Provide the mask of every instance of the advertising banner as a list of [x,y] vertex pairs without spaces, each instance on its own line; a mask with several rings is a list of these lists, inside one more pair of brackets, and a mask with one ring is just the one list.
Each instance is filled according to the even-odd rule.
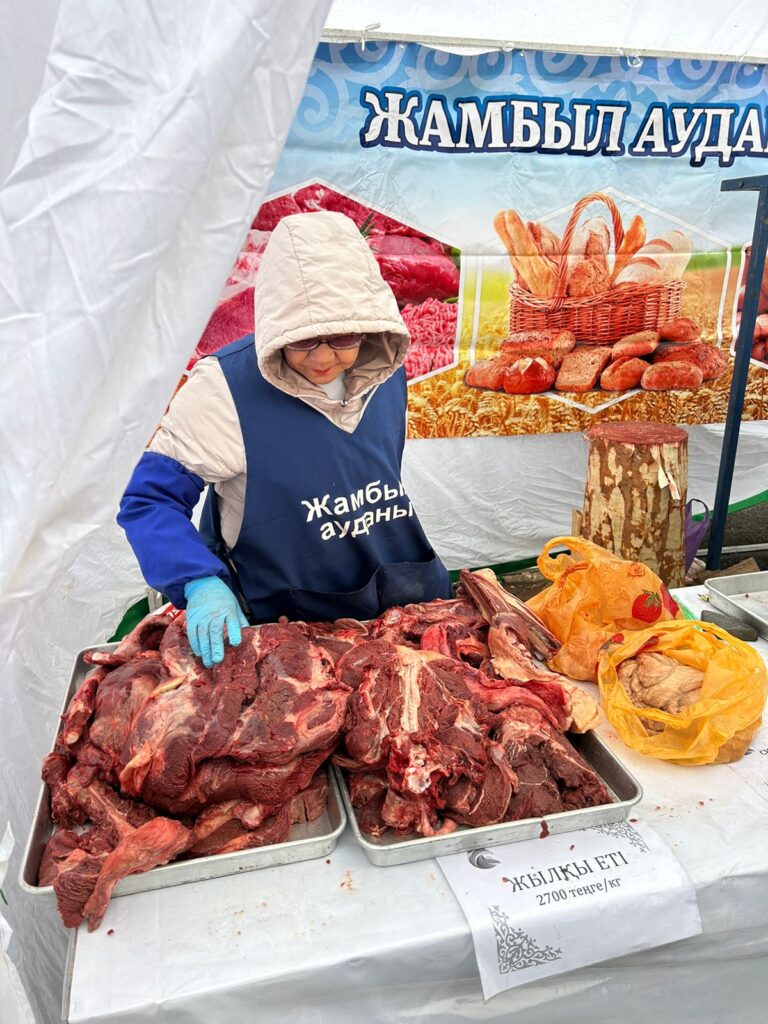
[[[548,54],[513,50],[463,57],[414,44],[321,45],[281,161],[216,311],[197,349],[202,355],[253,329],[253,289],[261,254],[277,221],[286,214],[323,209],[343,211],[357,222],[398,299],[413,339],[406,366],[409,382],[409,437],[441,438],[581,431],[602,419],[645,419],[684,424],[721,422],[725,417],[741,297],[754,215],[754,198],[721,194],[723,178],[768,172],[768,75],[763,68],[734,63]],[[768,312],[768,276],[760,303],[744,418],[766,419],[765,377]]]

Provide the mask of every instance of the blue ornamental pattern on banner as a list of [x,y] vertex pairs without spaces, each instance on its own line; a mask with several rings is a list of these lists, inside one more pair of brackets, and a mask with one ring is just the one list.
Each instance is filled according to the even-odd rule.
[[498,51],[471,56],[448,53],[415,44],[368,43],[363,51],[358,44],[320,46],[292,131],[292,137],[339,139],[344,133],[344,113],[359,87],[384,85],[420,90],[452,89],[460,86],[479,94],[497,93],[502,82],[504,91],[516,96],[552,94],[565,99],[619,100],[646,107],[661,95],[672,93],[683,102],[715,103],[726,93],[738,92],[740,101],[768,102],[768,85],[763,67],[728,62],[643,58],[639,68],[627,57],[512,51]]

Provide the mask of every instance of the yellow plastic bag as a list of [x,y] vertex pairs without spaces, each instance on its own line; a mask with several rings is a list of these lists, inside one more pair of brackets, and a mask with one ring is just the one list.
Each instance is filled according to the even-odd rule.
[[[669,621],[681,615],[660,578],[642,563],[625,561],[584,538],[558,537],[546,544],[537,560],[539,571],[554,584],[526,602],[564,646],[548,664],[555,670],[573,679],[596,681],[598,656],[602,644],[616,634],[631,630],[642,630],[653,624]],[[566,546],[571,553],[549,558],[549,551],[558,546]]]
[[[713,624],[695,621],[676,621],[630,634],[619,644],[608,643],[600,658],[598,680],[602,704],[607,718],[627,745],[640,753],[681,764],[695,765],[730,762],[742,757],[759,725],[768,690],[768,673],[763,659],[747,644]],[[639,653],[642,649],[660,653],[704,672],[700,699],[678,714],[634,706],[617,676],[619,664]],[[648,731],[642,719],[654,721],[664,727],[658,732]]]

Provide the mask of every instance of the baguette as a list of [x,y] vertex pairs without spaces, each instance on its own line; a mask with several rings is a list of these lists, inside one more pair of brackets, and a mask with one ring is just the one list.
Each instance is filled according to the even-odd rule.
[[514,210],[505,210],[498,213],[494,219],[494,226],[506,249],[513,268],[533,294],[545,297],[553,297],[555,290],[557,275],[551,263],[541,255],[533,238],[527,228]]
[[529,231],[537,246],[539,253],[544,257],[548,259],[557,267],[559,266],[560,258],[562,254],[562,239],[545,225],[538,222],[528,222],[527,226]]
[[644,220],[641,216],[637,215],[631,220],[617,253],[611,278],[612,283],[628,263],[632,256],[644,245],[646,238],[646,232]]

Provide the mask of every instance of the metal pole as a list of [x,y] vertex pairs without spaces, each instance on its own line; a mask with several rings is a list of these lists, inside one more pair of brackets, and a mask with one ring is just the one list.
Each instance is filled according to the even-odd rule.
[[721,191],[755,191],[759,193],[745,292],[736,346],[736,351],[718,477],[707,563],[707,569],[719,569],[728,508],[751,355],[752,342],[768,242],[768,175],[752,177],[724,180],[721,184]]

